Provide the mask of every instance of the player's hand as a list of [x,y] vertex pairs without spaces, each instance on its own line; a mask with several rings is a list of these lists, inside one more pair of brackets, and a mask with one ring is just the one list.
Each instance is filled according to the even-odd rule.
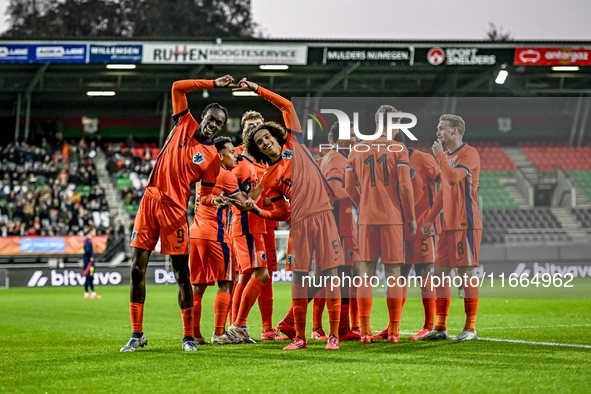
[[225,75],[214,80],[214,86],[218,88],[222,88],[235,87],[238,86],[234,84],[234,78],[230,75]]
[[213,198],[213,204],[218,207],[223,208],[228,206],[232,204],[231,203],[227,197],[221,196],[217,196]]
[[250,211],[260,216],[261,210],[256,204],[255,201],[250,198],[246,201],[245,205],[245,210]]
[[442,152],[444,151],[443,146],[440,140],[436,140],[433,144],[432,146],[432,150],[435,155],[438,152]]
[[238,86],[238,87],[231,89],[234,91],[252,91],[256,92],[257,91],[259,87],[256,83],[249,81],[245,78],[244,78],[239,81]]
[[409,221],[409,224],[408,222],[410,229],[410,235],[411,237],[415,235],[417,231],[417,225],[416,220],[411,220],[413,221]]
[[429,236],[431,232],[431,228],[432,224],[431,222],[426,222],[428,223],[425,223],[422,229],[423,235],[428,236]]

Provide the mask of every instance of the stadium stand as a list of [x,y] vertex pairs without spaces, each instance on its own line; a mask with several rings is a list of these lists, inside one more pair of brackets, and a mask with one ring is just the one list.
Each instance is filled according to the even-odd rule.
[[483,205],[484,209],[514,209],[518,208],[518,205],[509,193],[505,187],[500,181],[501,178],[505,178],[514,177],[514,172],[510,171],[482,171],[480,175],[480,186],[479,193],[483,199]]
[[556,171],[557,167],[567,171],[587,171],[591,170],[591,146],[579,147],[572,147],[565,143],[526,142],[519,145],[535,167],[541,172]]
[[483,242],[487,243],[520,242],[549,241],[566,241],[570,239],[568,235],[562,230],[562,225],[549,208],[537,208],[533,209],[490,209],[484,210],[483,230]]
[[575,208],[571,210],[571,211],[576,218],[581,224],[582,227],[587,229],[591,228],[591,208]]
[[24,236],[83,235],[86,229],[91,226],[96,227],[98,235],[112,235],[111,217],[103,189],[98,184],[96,170],[92,158],[96,156],[96,144],[92,141],[88,146],[85,140],[80,140],[78,144],[65,142],[54,146],[44,139],[40,146],[35,146],[16,142],[0,148],[0,233],[4,236]]
[[117,144],[111,143],[106,146],[106,155],[108,159],[107,168],[110,174],[112,183],[119,191],[120,195],[125,207],[131,218],[134,218],[144,192],[144,188],[155,160],[158,155],[159,151],[155,143],[147,144],[136,144],[132,149],[128,148],[126,144]]
[[566,171],[566,174],[575,182],[576,186],[584,192],[591,201],[591,171]]

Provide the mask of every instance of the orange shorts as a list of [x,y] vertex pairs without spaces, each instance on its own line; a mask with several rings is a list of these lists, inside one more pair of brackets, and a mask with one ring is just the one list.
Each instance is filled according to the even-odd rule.
[[341,248],[339,235],[336,223],[331,209],[307,217],[292,225],[290,235],[291,249],[288,253],[288,259],[292,256],[292,270],[298,272],[310,272],[312,263],[312,257],[314,257],[316,267],[321,271],[343,265],[343,254]]
[[267,255],[265,249],[263,234],[245,234],[247,235],[233,236],[233,246],[237,261],[238,271],[242,274],[251,272],[255,268],[267,267]]
[[415,264],[434,263],[436,254],[436,235],[422,238],[416,238],[409,240],[405,240],[405,264]]
[[342,248],[344,255],[344,261],[346,266],[353,266],[354,262],[359,261],[359,250],[358,241],[356,236],[349,236],[345,237],[341,237]]
[[399,264],[404,263],[404,248],[403,225],[361,225],[359,228],[360,252],[361,261],[377,262],[381,255],[383,264]]
[[457,230],[455,231],[443,231],[439,236],[439,241],[437,247],[435,265],[437,266],[448,267],[479,266],[479,254],[482,232],[482,230]]
[[273,272],[277,271],[277,257],[275,235],[275,228],[271,227],[267,227],[266,230],[267,231],[263,238],[264,238],[265,249],[267,258],[267,267],[269,272]]
[[217,281],[232,281],[234,276],[231,252],[229,245],[223,242],[200,239],[190,239],[190,258],[189,263],[191,284],[208,284],[212,285]]
[[148,196],[145,194],[141,201],[135,220],[130,245],[137,248],[153,251],[160,237],[161,245],[161,254],[166,255],[187,255],[189,251],[188,227],[186,215],[186,211],[175,205],[163,203]]

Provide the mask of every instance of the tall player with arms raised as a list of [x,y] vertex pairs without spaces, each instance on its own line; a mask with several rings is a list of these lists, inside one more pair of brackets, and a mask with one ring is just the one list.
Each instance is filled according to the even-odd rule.
[[161,238],[161,253],[171,255],[173,269],[178,286],[178,300],[182,315],[183,329],[183,339],[182,348],[186,351],[198,350],[194,343],[192,318],[193,294],[190,279],[188,259],[189,238],[186,212],[192,184],[202,180],[202,195],[210,195],[220,169],[220,160],[212,140],[216,133],[222,129],[228,120],[228,114],[225,108],[216,103],[207,105],[202,114],[202,123],[198,124],[189,111],[185,94],[194,90],[230,86],[233,81],[231,76],[227,75],[214,80],[186,80],[174,82],[172,89],[172,98],[175,126],[169,135],[152,169],[135,221],[131,239],[132,256],[130,296],[130,313],[132,325],[132,336],[121,352],[133,351],[148,344],[143,331],[143,315],[146,292],[145,283],[146,270],[151,252]]
[[[449,275],[453,267],[459,276],[469,278],[464,284],[465,294],[464,302],[466,317],[465,329],[459,334],[451,339],[460,341],[477,339],[475,327],[479,293],[478,285],[472,286],[470,280],[474,275],[478,262],[482,230],[482,224],[477,202],[477,194],[480,169],[480,158],[476,149],[464,143],[465,121],[457,115],[441,115],[437,130],[437,139],[431,148],[441,169],[441,188],[423,226],[423,233],[429,236],[433,220],[443,210],[442,231],[439,238],[435,263],[435,276]],[[447,339],[447,319],[451,298],[451,288],[449,282],[436,288],[436,323],[434,329],[421,339]]]
[[[262,323],[262,331],[261,340],[285,340],[289,338],[280,335],[273,327],[272,319],[273,311],[273,272],[277,272],[277,256],[275,234],[275,229],[280,225],[277,221],[265,219],[266,229],[266,233],[263,235],[267,260],[267,268],[270,276],[268,281],[264,286],[258,299],[258,303],[261,315]],[[241,125],[244,136],[250,127],[260,125],[264,123],[264,118],[259,112],[250,110],[244,113],[241,119]],[[254,166],[259,179],[261,180],[268,167],[266,163],[258,162],[254,162]],[[268,200],[266,193],[262,191],[263,202]],[[244,150],[244,144],[240,146]]]
[[[301,142],[301,129],[297,117],[292,115],[292,102],[256,84],[243,79],[240,83],[240,89],[253,91],[273,104],[282,111],[287,129],[287,134],[276,124],[268,123],[258,126],[253,133],[248,134],[245,144],[247,150],[256,160],[268,162],[269,167],[262,179],[263,188],[273,203],[273,210],[268,211],[255,208],[256,212],[264,218],[278,220],[286,220],[290,215],[285,199],[290,199],[291,215],[291,231],[290,235],[292,268],[294,275],[292,286],[292,306],[295,319],[296,334],[291,344],[283,349],[290,350],[307,348],[305,333],[308,300],[307,287],[303,278],[309,274],[313,255],[317,267],[323,276],[338,276],[337,266],[342,265],[342,254],[339,244],[339,237],[327,190],[328,186],[307,149]],[[326,349],[339,349],[338,331],[341,305],[340,288],[327,287],[327,303],[330,326],[330,334]]]
[[[381,255],[388,281],[387,300],[389,315],[388,342],[399,342],[400,335],[399,328],[403,305],[403,288],[398,285],[398,279],[401,275],[401,266],[404,262],[404,220],[408,223],[410,234],[415,235],[416,227],[413,192],[408,161],[408,153],[404,144],[388,140],[384,134],[377,139],[367,143],[370,149],[366,151],[360,149],[351,153],[347,162],[345,187],[359,211],[360,275],[370,277],[375,275],[378,260]],[[358,290],[358,303],[362,343],[372,343],[370,323],[370,316],[372,305],[372,288],[367,280]],[[393,106],[382,105],[375,114],[376,132],[386,132],[386,121],[380,122],[379,118],[389,113],[398,112]],[[378,129],[381,123],[383,130]]]

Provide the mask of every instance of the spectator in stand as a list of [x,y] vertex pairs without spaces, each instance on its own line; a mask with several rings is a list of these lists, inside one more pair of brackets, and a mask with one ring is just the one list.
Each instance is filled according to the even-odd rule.
[[[89,156],[90,152],[96,153],[96,143],[92,141],[90,150],[84,140],[77,146],[60,146],[55,152],[45,139],[40,146],[32,146],[25,143],[12,143],[0,148],[0,194],[6,201],[0,209],[0,225],[4,236],[22,236],[34,231],[37,235],[75,235],[86,222],[96,226],[101,233],[110,227],[110,217],[104,194],[101,188],[95,185],[98,183],[95,166]],[[92,196],[78,193],[76,185],[95,186],[91,191]],[[89,204],[94,199],[98,199],[91,210]],[[67,165],[68,160],[78,162],[73,166]]]

